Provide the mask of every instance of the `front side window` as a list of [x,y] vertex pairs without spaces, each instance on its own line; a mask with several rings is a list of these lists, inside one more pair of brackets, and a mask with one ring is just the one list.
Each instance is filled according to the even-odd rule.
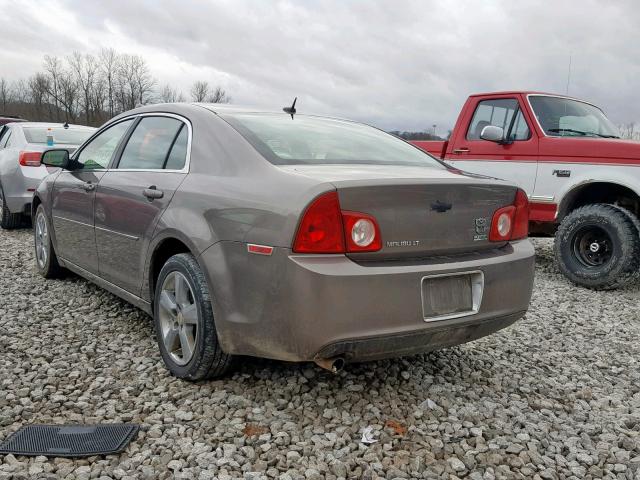
[[479,102],[475,111],[466,136],[467,140],[481,140],[481,134],[483,129],[487,126],[496,126],[502,128],[505,133],[505,137],[512,141],[526,140],[530,138],[530,131],[522,112],[516,99],[492,99]]
[[[184,123],[174,118],[157,116],[151,117],[143,117],[134,130],[125,147],[118,165],[118,169],[163,169],[168,162],[174,144],[178,138]],[[178,163],[176,159],[172,159],[172,165]],[[184,165],[184,157],[181,167]]]
[[568,98],[545,96],[537,96],[531,95],[529,99],[534,113],[546,135],[553,136],[619,138],[619,133],[615,126],[610,122],[601,110],[592,105]]
[[297,115],[293,120],[286,114],[239,113],[235,114],[220,115],[231,125],[269,161],[277,165],[300,164],[365,164],[418,166],[434,168],[446,168],[431,156],[419,149],[391,135],[369,126],[353,122],[326,118]]
[[92,169],[107,168],[111,159],[121,140],[133,122],[133,119],[128,119],[112,126],[103,131],[93,139],[85,146],[75,160],[82,165],[84,169]]

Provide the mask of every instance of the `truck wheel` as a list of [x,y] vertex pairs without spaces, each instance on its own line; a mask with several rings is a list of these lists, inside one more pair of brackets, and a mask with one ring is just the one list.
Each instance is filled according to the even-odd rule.
[[574,283],[587,288],[604,290],[618,288],[637,278],[640,261],[640,238],[638,222],[632,213],[620,207],[606,204],[594,204],[578,208],[565,217],[557,231],[554,247],[557,262],[562,273]]
[[0,227],[4,229],[14,229],[21,226],[22,222],[22,213],[11,213],[7,205],[2,188],[0,186]]
[[203,380],[222,376],[230,368],[232,357],[223,352],[218,340],[208,286],[202,271],[194,257],[189,254],[179,254],[170,258],[161,269],[157,283],[154,301],[154,320],[157,340],[162,357],[167,367],[174,376],[191,381]]

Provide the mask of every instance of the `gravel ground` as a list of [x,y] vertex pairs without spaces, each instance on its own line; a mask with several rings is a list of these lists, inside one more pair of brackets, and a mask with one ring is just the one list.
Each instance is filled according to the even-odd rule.
[[[244,358],[228,379],[193,385],[171,378],[162,366],[148,316],[78,277],[46,282],[34,272],[30,230],[0,233],[0,439],[28,423],[99,422],[138,422],[142,430],[123,455],[71,460],[6,456],[0,460],[0,478],[117,478],[255,479],[420,478],[611,478],[640,479],[640,328],[637,285],[618,292],[593,292],[571,286],[553,265],[551,240],[537,240],[538,261],[536,285],[529,315],[511,328],[471,344],[423,356],[350,366],[336,377],[313,366]],[[361,444],[362,430],[370,425],[378,442],[368,445]]]

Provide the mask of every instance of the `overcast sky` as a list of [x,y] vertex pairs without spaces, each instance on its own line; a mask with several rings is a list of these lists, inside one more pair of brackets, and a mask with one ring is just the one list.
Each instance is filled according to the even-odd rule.
[[423,130],[437,124],[439,134],[451,128],[468,93],[510,89],[528,89],[565,93],[570,54],[572,65],[569,93],[600,105],[616,124],[640,119],[638,96],[640,92],[640,3],[636,1],[468,1],[278,1],[131,0],[106,2],[85,0],[35,1],[0,0],[0,76],[11,80],[31,75],[41,67],[43,54],[66,56],[74,50],[97,53],[104,45],[122,52],[143,55],[159,83],[172,83],[187,94],[191,82],[202,79],[224,87],[236,103],[280,108],[297,96],[300,112],[330,114],[366,121],[387,129]]

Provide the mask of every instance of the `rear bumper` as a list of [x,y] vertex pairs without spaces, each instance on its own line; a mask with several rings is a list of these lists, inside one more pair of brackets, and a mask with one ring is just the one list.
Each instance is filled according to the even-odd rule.
[[427,352],[465,343],[481,338],[511,325],[525,314],[525,310],[505,316],[480,320],[471,320],[446,326],[435,325],[422,331],[368,338],[360,338],[349,340],[344,340],[325,346],[316,354],[316,358],[333,358],[340,357],[346,360],[372,360]]
[[[534,248],[527,239],[487,252],[446,259],[430,259],[417,264],[379,264],[375,266],[365,266],[339,255],[292,255],[289,249],[276,249],[271,257],[248,254],[244,243],[222,242],[211,247],[201,255],[200,260],[207,274],[212,293],[216,324],[223,349],[228,353],[297,361],[343,356],[348,360],[366,360],[428,351],[473,340],[510,325],[524,314],[530,302],[534,272]],[[424,321],[421,296],[423,276],[480,270],[485,278],[482,300],[477,313],[467,316],[436,321]]]
[[2,179],[2,183],[3,189],[9,210],[13,213],[20,213],[31,214],[30,208],[35,190],[42,180],[48,173],[45,167],[18,167],[13,173]]

